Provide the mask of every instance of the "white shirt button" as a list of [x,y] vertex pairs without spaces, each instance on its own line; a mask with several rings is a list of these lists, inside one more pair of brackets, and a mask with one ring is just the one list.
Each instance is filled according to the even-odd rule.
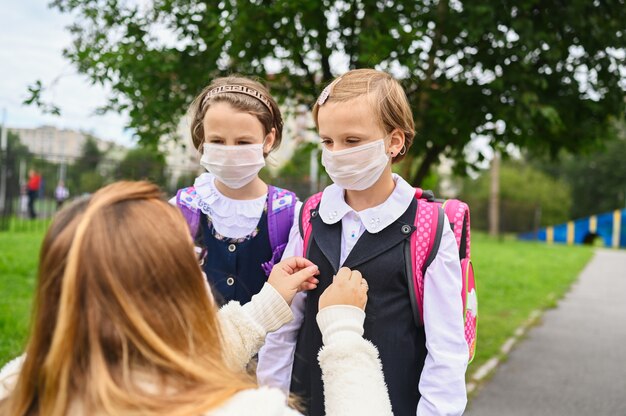
[[233,276],[229,276],[226,281],[227,285],[230,286],[234,285],[235,281],[234,277]]
[[234,244],[230,244],[228,247],[228,251],[231,252],[231,253],[236,251],[236,245]]

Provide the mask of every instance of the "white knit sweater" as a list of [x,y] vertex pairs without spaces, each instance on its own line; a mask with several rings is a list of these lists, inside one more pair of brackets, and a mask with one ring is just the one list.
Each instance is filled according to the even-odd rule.
[[[346,306],[333,306],[322,309],[316,317],[323,336],[324,346],[318,354],[324,384],[326,413],[330,416],[364,415],[378,416],[393,415],[377,350],[370,342],[362,338],[365,313],[356,307]],[[291,309],[271,285],[265,284],[262,290],[243,306],[236,302],[230,302],[219,310],[219,317],[225,339],[225,348],[231,365],[243,369],[261,347],[268,332],[274,331],[292,319]],[[293,416],[301,414],[287,406],[284,394],[277,388],[261,387],[244,391],[235,395],[219,408],[209,412],[207,416],[233,416],[237,415],[276,416]],[[6,397],[14,387],[24,360],[23,355],[10,362],[0,371],[0,400]]]

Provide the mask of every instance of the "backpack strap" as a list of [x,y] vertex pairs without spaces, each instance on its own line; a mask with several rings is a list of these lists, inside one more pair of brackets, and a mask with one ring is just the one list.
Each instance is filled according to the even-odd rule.
[[272,256],[270,260],[260,265],[268,277],[274,265],[279,262],[286,247],[289,237],[290,230],[292,226],[296,202],[297,200],[296,196],[293,192],[280,188],[269,185],[268,188],[267,217],[268,221],[268,230],[270,242],[270,246],[272,250]]
[[194,202],[197,200],[197,194],[195,188],[192,186],[178,190],[176,196],[176,205],[180,210],[184,217],[189,227],[192,238],[196,237],[199,228],[201,215],[201,211]]
[[466,258],[470,258],[470,216],[469,207],[466,203],[456,199],[446,200],[443,206],[445,213],[448,218],[458,246],[460,261]]
[[303,255],[308,258],[309,243],[312,229],[311,224],[311,218],[313,215],[317,215],[317,209],[321,201],[322,192],[313,195],[306,199],[300,212],[299,223],[300,234],[303,240]]
[[424,279],[427,267],[430,265],[436,256],[438,251],[443,231],[444,219],[444,211],[438,203],[421,197],[425,194],[419,188],[416,190],[417,208],[414,224],[416,230],[412,235],[410,241],[410,246],[411,262],[412,268],[411,273],[407,273],[409,280],[410,287],[413,293],[412,302],[414,319],[417,326],[423,325],[423,309],[424,287]]

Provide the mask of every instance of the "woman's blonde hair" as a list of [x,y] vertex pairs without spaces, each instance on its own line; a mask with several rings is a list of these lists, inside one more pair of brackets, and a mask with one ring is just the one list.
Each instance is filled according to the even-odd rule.
[[411,146],[415,135],[415,125],[410,105],[404,90],[398,81],[388,74],[384,72],[372,69],[356,69],[348,72],[337,78],[329,84],[313,107],[313,118],[318,129],[318,113],[321,106],[329,102],[344,102],[363,97],[368,99],[374,110],[380,125],[387,134],[396,129],[402,130],[405,137],[405,148],[393,158],[393,162],[400,162]]
[[[205,135],[203,123],[206,112],[214,103],[223,102],[227,103],[237,110],[255,116],[263,126],[265,136],[275,128],[275,139],[270,152],[278,148],[282,140],[283,122],[280,110],[276,102],[272,97],[266,87],[259,82],[240,76],[230,76],[216,79],[201,92],[194,100],[190,109],[192,140],[195,148],[200,151],[205,139]],[[237,92],[237,89],[244,89],[250,93]],[[221,90],[217,94],[213,94],[217,90]]]
[[50,227],[42,245],[32,325],[25,362],[14,390],[0,405],[0,414],[21,415],[36,414],[58,416],[73,413],[90,414],[197,415],[217,407],[240,390],[256,387],[252,377],[228,365],[223,353],[223,343],[215,306],[209,297],[203,275],[196,259],[186,222],[176,208],[164,201],[158,188],[148,182],[119,182],[103,188],[86,201],[79,201],[60,212]]

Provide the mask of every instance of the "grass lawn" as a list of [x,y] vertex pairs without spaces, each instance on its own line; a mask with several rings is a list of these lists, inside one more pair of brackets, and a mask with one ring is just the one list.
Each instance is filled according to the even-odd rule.
[[[533,309],[551,307],[565,293],[592,255],[592,249],[587,247],[548,246],[543,244],[522,242],[511,240],[497,241],[475,232],[473,236],[473,257],[479,301],[479,316],[477,354],[468,371],[470,375],[484,362],[498,352],[502,344],[529,315]],[[29,231],[14,232],[0,232],[0,366],[13,357],[21,353],[25,339],[30,312],[30,303],[35,281],[37,258],[43,232]]]
[[27,333],[30,315],[31,299],[35,286],[37,265],[40,245],[44,235],[43,231],[12,232],[0,232],[0,366],[10,359],[22,352]]

